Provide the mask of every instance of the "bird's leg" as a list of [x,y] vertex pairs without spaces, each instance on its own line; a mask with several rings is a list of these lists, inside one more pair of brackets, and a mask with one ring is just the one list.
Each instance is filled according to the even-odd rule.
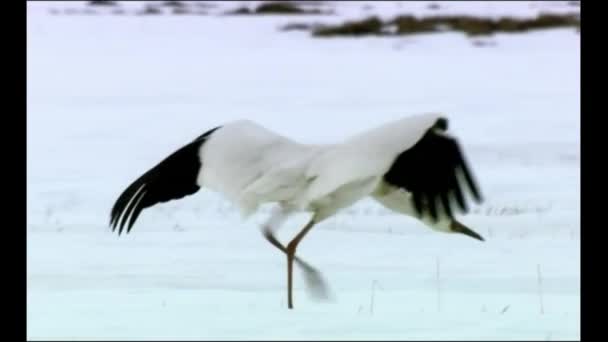
[[[272,231],[266,229],[266,226],[263,233],[265,238],[273,245],[286,254],[287,254],[287,250],[275,237],[272,233]],[[297,256],[294,255],[294,261],[298,264],[307,272],[314,272],[318,273],[318,271],[313,267],[302,259]]]
[[302,239],[306,234],[314,225],[317,221],[316,220],[316,214],[297,235],[290,241],[286,248],[287,252],[288,272],[288,308],[291,309],[293,308],[292,290],[293,286],[292,277],[293,266],[293,262],[295,258],[295,253],[297,246]]
[[[306,283],[310,292],[315,298],[320,299],[327,299],[329,296],[329,291],[326,283],[321,274],[318,270],[302,259],[295,255],[294,256],[294,261],[301,267],[304,272],[305,278]],[[272,232],[265,230],[264,233],[265,238],[272,244],[287,255],[287,250],[272,234]]]
[[[315,268],[297,256],[294,255],[294,261],[301,267],[304,272],[306,284],[314,297],[324,299],[329,297],[326,283],[322,277],[321,273]],[[274,232],[287,216],[289,212],[282,209],[274,212],[266,224],[263,225],[263,236],[275,247],[287,255],[287,249],[278,240],[274,235]]]

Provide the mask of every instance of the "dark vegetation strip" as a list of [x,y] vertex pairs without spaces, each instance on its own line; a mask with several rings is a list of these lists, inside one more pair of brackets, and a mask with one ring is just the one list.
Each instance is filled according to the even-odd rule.
[[[534,18],[525,18],[503,17],[497,19],[468,16],[436,16],[420,18],[409,15],[399,16],[391,20],[384,22],[377,17],[371,17],[361,20],[349,21],[333,26],[313,26],[311,30],[314,37],[348,36],[360,36],[373,35],[380,36],[403,35],[449,31],[455,31],[462,32],[470,36],[489,35],[501,32],[524,32],[541,29],[564,27],[580,28],[580,20],[578,15],[567,14],[563,15],[555,14],[542,14]],[[291,24],[292,28],[296,26]]]
[[308,9],[300,7],[296,2],[266,2],[260,4],[253,10],[246,7],[241,7],[225,12],[228,15],[260,15],[275,14],[282,15],[312,15],[331,14],[330,12],[321,10],[316,8]]

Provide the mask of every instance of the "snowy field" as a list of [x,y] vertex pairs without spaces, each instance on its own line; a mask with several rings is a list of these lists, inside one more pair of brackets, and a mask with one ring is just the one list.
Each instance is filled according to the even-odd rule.
[[[405,37],[315,39],[305,32],[279,32],[277,28],[289,22],[333,22],[352,17],[363,17],[362,2],[335,4],[337,16],[267,17],[90,15],[53,15],[49,11],[79,4],[28,2],[27,233],[27,339],[67,340],[120,339],[157,340],[244,339],[248,340],[305,339],[559,340],[580,338],[580,36],[574,29],[554,29],[522,34],[500,34],[483,40],[495,43],[481,48],[460,33],[423,34]],[[249,118],[304,143],[334,142],[397,117],[431,111],[446,113],[452,131],[459,136],[487,201],[461,220],[486,238],[486,242],[434,232],[409,218],[394,214],[366,199],[316,227],[299,247],[298,254],[322,271],[333,292],[332,300],[319,302],[309,296],[300,273],[295,271],[295,310],[286,309],[286,258],[264,240],[257,227],[268,215],[268,206],[245,222],[225,199],[209,190],[144,211],[131,234],[119,237],[108,229],[109,210],[123,188],[170,153],[212,127],[237,118]],[[442,10],[492,16],[506,14],[529,16],[544,10],[564,10],[565,3],[470,3],[447,3]],[[385,16],[421,11],[427,3],[388,3],[368,4]],[[287,242],[306,221],[304,213],[287,222],[278,237]],[[238,3],[223,3],[215,9],[237,8]]]

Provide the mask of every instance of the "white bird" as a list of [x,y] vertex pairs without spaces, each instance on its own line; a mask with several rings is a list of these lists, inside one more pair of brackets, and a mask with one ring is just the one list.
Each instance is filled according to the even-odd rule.
[[[293,308],[292,291],[293,261],[301,266],[306,276],[307,285],[321,295],[326,295],[326,286],[318,271],[295,255],[297,246],[313,226],[368,195],[390,210],[419,219],[426,226],[440,232],[461,233],[483,241],[482,237],[455,219],[454,212],[466,213],[468,209],[465,193],[469,192],[477,203],[482,203],[482,197],[457,141],[447,133],[448,120],[441,115],[432,113],[405,117],[354,136],[340,143],[329,145],[312,145],[302,144],[275,133],[249,120],[238,120],[212,129],[182,147],[137,179],[120,195],[111,211],[110,226],[120,234],[124,227],[128,233],[143,209],[159,203],[182,198],[193,194],[203,187],[220,193],[237,206],[245,219],[265,203],[278,203],[277,208],[262,228],[264,237],[273,245],[287,255],[287,279],[288,308]],[[282,222],[290,215],[297,212],[312,212],[312,218],[285,247],[273,235]]]

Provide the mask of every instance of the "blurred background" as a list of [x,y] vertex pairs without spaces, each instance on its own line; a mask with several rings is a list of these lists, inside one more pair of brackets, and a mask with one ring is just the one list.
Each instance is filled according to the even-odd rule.
[[[579,339],[580,335],[580,1],[273,1],[48,1],[27,3],[27,83],[28,339],[164,339]],[[450,119],[450,130],[460,138],[487,201],[461,220],[487,238],[485,243],[437,233],[364,199],[316,228],[300,247],[302,257],[323,271],[336,296],[332,301],[319,303],[307,297],[303,281],[296,275],[295,312],[285,310],[284,258],[264,241],[256,226],[268,217],[268,206],[246,222],[221,195],[207,191],[144,211],[132,234],[116,239],[107,226],[111,204],[126,186],[173,151],[211,128],[244,117],[303,143],[335,143],[351,135],[401,117],[426,112],[442,112]],[[279,235],[287,241],[307,219],[304,214],[287,222]]]

